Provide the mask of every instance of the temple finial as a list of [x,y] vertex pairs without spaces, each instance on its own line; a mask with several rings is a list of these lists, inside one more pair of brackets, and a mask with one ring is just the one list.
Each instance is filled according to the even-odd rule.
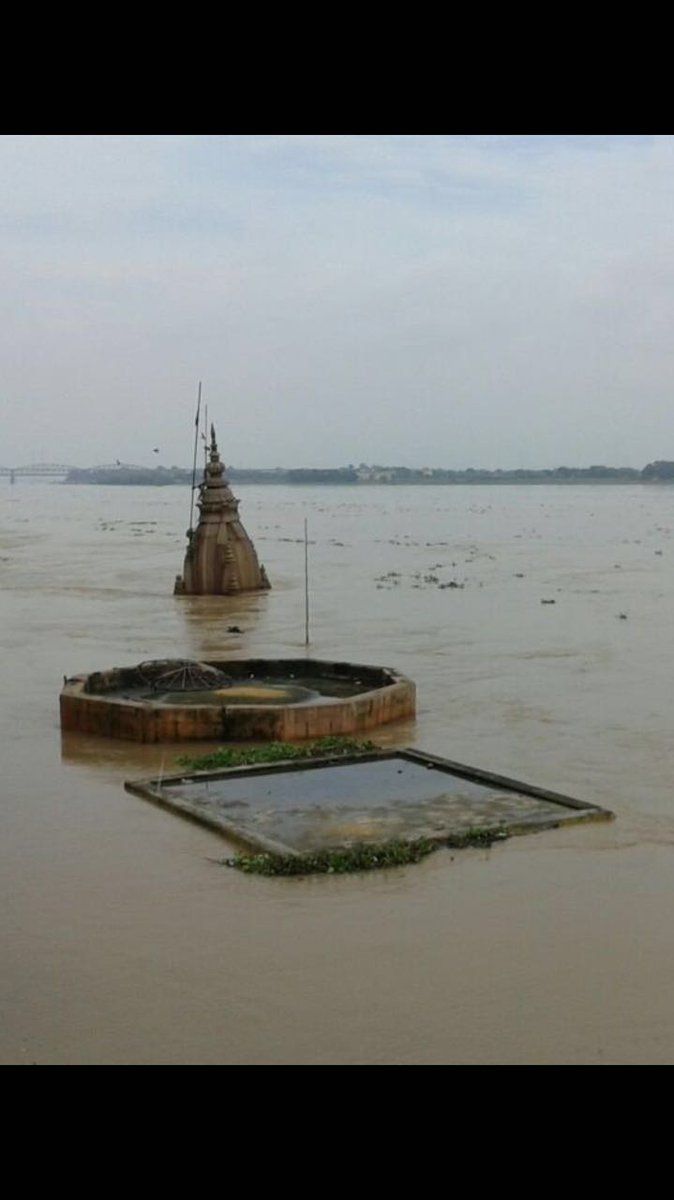
[[217,459],[218,453],[214,424],[212,422],[211,427],[211,445],[210,450],[211,460],[214,461]]

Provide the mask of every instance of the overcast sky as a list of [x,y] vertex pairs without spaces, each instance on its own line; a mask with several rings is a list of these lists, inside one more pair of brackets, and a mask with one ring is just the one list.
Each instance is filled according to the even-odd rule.
[[7,136],[0,138],[0,466],[52,460],[83,466],[114,461],[190,465],[198,379],[226,461],[237,466],[335,466],[363,461],[414,466],[500,467],[608,464],[640,466],[655,458],[674,458],[674,137],[597,136],[282,135],[182,136]]

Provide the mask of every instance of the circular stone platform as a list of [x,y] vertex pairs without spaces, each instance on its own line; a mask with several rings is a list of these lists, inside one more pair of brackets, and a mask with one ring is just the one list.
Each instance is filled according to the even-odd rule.
[[185,660],[157,660],[66,679],[60,695],[61,729],[146,742],[209,740],[290,740],[362,733],[390,722],[415,716],[415,684],[391,668],[310,660],[261,660],[194,662]]

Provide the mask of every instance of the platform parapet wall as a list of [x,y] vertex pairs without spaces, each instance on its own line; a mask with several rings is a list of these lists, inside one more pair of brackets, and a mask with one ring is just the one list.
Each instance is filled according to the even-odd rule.
[[309,679],[357,680],[365,690],[350,697],[322,697],[320,703],[266,705],[208,704],[191,703],[166,705],[151,699],[136,699],[119,693],[138,684],[138,667],[122,668],[71,677],[65,681],[60,695],[61,729],[149,743],[178,741],[294,740],[363,733],[389,723],[413,718],[416,710],[416,688],[412,681],[394,670],[348,663],[334,663],[311,660],[239,660],[235,662],[213,660],[207,665],[222,668],[241,681],[252,677]]

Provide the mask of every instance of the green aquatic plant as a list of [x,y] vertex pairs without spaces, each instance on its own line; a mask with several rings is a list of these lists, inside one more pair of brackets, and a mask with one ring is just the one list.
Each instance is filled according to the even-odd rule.
[[224,865],[235,867],[247,873],[280,876],[343,873],[384,868],[418,861],[436,849],[431,841],[421,840],[411,843],[394,841],[383,844],[365,845],[361,844],[346,848],[320,851],[299,855],[279,855],[264,853],[249,855],[239,855],[224,861]]
[[378,749],[370,740],[362,741],[344,737],[325,737],[308,743],[297,743],[271,742],[261,746],[236,749],[224,747],[210,754],[199,757],[181,757],[177,760],[180,765],[196,771],[209,770],[247,765],[263,765],[282,761],[341,756],[369,752]]
[[504,828],[476,828],[448,836],[441,840],[392,841],[379,844],[357,844],[348,848],[330,849],[298,855],[259,853],[250,855],[240,854],[222,861],[222,865],[236,868],[246,873],[270,876],[304,876],[314,874],[339,874],[381,869],[416,863],[442,846],[451,848],[486,847],[509,836]]

